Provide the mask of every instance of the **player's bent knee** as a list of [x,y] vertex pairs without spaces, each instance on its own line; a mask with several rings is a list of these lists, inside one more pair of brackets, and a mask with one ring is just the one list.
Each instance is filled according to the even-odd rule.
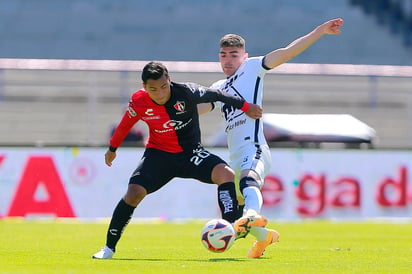
[[233,170],[227,165],[222,163],[223,164],[219,164],[213,168],[212,175],[211,177],[213,182],[218,185],[227,182],[233,182],[234,180],[235,175]]
[[135,184],[129,184],[128,187],[127,191],[125,195],[124,199],[126,203],[132,206],[137,206],[144,198],[147,194],[147,192],[145,188],[139,185]]
[[254,186],[258,188],[260,188],[260,186],[258,182],[257,182],[255,178],[248,176],[242,178],[239,183],[240,191],[243,192],[243,189],[247,187]]

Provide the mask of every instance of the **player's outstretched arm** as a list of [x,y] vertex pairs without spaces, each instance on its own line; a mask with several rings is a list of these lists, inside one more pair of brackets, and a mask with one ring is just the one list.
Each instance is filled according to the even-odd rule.
[[343,19],[337,18],[328,21],[318,26],[313,30],[309,33],[295,40],[286,47],[277,49],[269,53],[265,56],[264,65],[270,68],[273,68],[282,64],[289,60],[298,55],[310,46],[325,34],[340,34],[341,32],[340,28],[343,24]]

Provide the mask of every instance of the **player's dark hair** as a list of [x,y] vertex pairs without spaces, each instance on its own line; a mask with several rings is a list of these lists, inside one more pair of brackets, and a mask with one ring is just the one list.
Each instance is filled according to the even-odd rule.
[[168,77],[169,76],[167,68],[162,63],[158,62],[154,62],[152,61],[145,65],[142,72],[141,77],[142,80],[145,85],[148,79],[157,80],[164,76]]
[[245,41],[240,35],[234,34],[227,34],[223,36],[220,41],[220,47],[230,47],[245,48]]

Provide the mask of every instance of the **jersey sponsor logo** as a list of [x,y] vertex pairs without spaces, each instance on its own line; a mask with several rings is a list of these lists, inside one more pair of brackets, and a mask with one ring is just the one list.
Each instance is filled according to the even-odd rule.
[[172,128],[170,127],[174,128],[178,127],[184,123],[182,121],[170,120],[165,123],[163,125],[164,128]]
[[244,119],[242,120],[236,121],[235,123],[231,124],[226,127],[225,132],[227,132],[235,128],[236,127],[246,124],[246,119]]
[[146,115],[150,116],[154,115],[153,110],[154,109],[147,109],[145,112]]
[[185,123],[181,122],[183,121],[170,120],[164,123],[163,126],[164,130],[155,129],[156,132],[160,133],[164,133],[172,131],[176,131],[181,129],[185,127],[192,122],[192,119],[191,119]]
[[133,117],[135,117],[137,114],[134,109],[130,106],[127,108],[128,115],[130,118]]
[[151,120],[160,119],[160,116],[156,115],[158,116],[147,116],[149,117],[146,116],[142,117],[142,121],[143,120],[147,121],[145,120]]
[[178,101],[174,104],[174,108],[178,111],[177,114],[181,114],[185,112],[185,102],[183,101]]
[[152,108],[146,109],[145,114],[146,115],[148,116],[143,116],[142,119],[143,120],[147,121],[148,120],[160,119],[160,115],[152,116],[156,114],[154,114],[154,110]]

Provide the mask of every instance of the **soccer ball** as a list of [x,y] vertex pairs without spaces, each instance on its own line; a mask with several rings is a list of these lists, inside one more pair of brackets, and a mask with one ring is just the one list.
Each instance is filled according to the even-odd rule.
[[223,219],[212,219],[206,223],[202,229],[201,234],[201,240],[206,249],[212,252],[221,253],[227,250],[234,244],[235,238],[235,232],[231,224],[227,221]]

